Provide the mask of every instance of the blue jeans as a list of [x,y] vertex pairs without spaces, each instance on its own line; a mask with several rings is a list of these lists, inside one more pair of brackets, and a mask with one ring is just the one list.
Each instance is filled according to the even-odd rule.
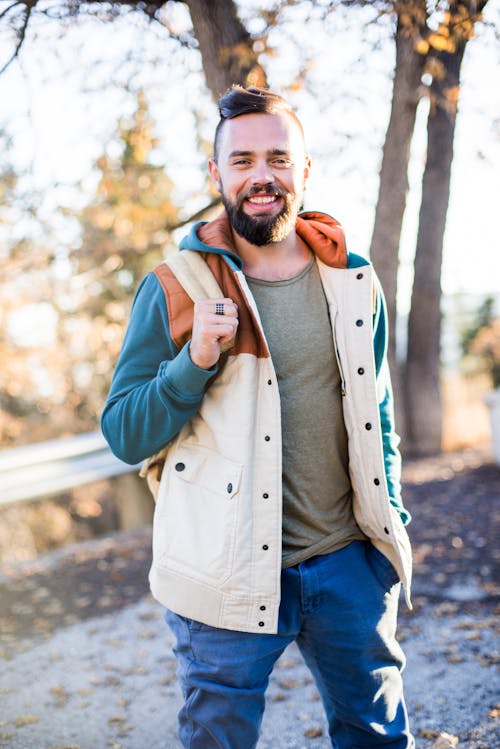
[[369,747],[412,748],[415,744],[409,730],[401,679],[404,657],[395,635],[399,589],[396,572],[386,558],[367,541],[355,541],[339,551],[309,559],[282,572],[282,591],[278,634],[244,633],[211,627],[167,611],[166,619],[176,638],[175,650],[179,666],[179,677],[185,701],[179,715],[179,738],[186,749],[252,749],[256,746],[265,703],[265,693],[273,666],[288,645],[295,640],[315,679],[327,716],[332,746],[336,749],[354,749]]

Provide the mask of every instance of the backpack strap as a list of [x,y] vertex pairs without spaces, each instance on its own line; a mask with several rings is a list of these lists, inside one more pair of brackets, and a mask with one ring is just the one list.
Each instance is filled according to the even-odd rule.
[[[164,261],[173,272],[177,280],[194,302],[206,299],[219,299],[225,296],[210,268],[200,253],[192,250],[182,250],[172,254]],[[146,459],[141,467],[139,475],[146,480],[151,493],[156,501],[164,465],[168,450],[168,445],[154,455]],[[234,338],[230,341],[220,346],[223,353],[234,345]]]
[[[225,296],[209,266],[200,253],[192,250],[182,250],[171,254],[164,262],[168,265],[183,288],[194,302],[209,299],[221,299]],[[225,352],[234,345],[234,338],[221,346],[221,352]]]
[[208,265],[199,252],[191,250],[182,250],[172,254],[164,261],[171,269],[179,282],[194,302],[205,299],[216,298],[223,298],[224,294]]

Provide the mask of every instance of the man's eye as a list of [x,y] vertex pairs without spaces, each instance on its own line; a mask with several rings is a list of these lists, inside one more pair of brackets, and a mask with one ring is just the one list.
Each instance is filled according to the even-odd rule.
[[285,158],[276,158],[278,159],[274,159],[273,163],[279,166],[289,166],[291,165],[291,161]]
[[250,162],[246,159],[239,159],[233,162],[234,167],[235,166],[244,166],[248,164]]

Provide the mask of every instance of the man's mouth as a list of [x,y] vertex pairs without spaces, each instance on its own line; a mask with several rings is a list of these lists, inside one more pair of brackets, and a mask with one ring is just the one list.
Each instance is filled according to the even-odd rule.
[[246,199],[251,203],[259,205],[264,205],[269,204],[273,202],[279,198],[279,195],[275,194],[276,195],[265,195],[261,196],[257,195],[250,196]]
[[257,212],[268,212],[268,210],[281,205],[282,197],[278,192],[267,193],[261,192],[247,195],[244,202],[248,205],[250,205],[253,210]]

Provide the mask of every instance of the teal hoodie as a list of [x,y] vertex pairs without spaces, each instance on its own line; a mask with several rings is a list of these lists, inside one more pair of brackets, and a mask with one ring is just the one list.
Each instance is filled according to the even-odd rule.
[[[180,348],[173,342],[164,291],[155,272],[150,272],[140,283],[133,302],[129,322],[101,420],[102,431],[115,455],[129,464],[136,464],[157,452],[170,442],[197,412],[212,378],[217,374],[218,364],[208,370],[197,367],[190,359],[188,342]],[[410,522],[410,515],[402,505],[400,480],[401,460],[398,448],[399,439],[394,429],[393,400],[390,382],[385,381],[385,394],[379,405],[385,468],[390,500],[399,513],[404,524]],[[377,283],[372,327],[375,364],[377,376],[382,372],[387,356],[387,313],[382,290]],[[226,246],[207,245],[203,240],[212,224],[198,222],[180,244],[180,250],[187,249],[220,255],[231,269],[241,269],[242,263],[238,255]],[[346,253],[346,268],[355,268],[368,265],[368,260],[352,253]],[[317,224],[318,220],[336,224],[333,219],[323,214],[300,214],[300,218]]]

